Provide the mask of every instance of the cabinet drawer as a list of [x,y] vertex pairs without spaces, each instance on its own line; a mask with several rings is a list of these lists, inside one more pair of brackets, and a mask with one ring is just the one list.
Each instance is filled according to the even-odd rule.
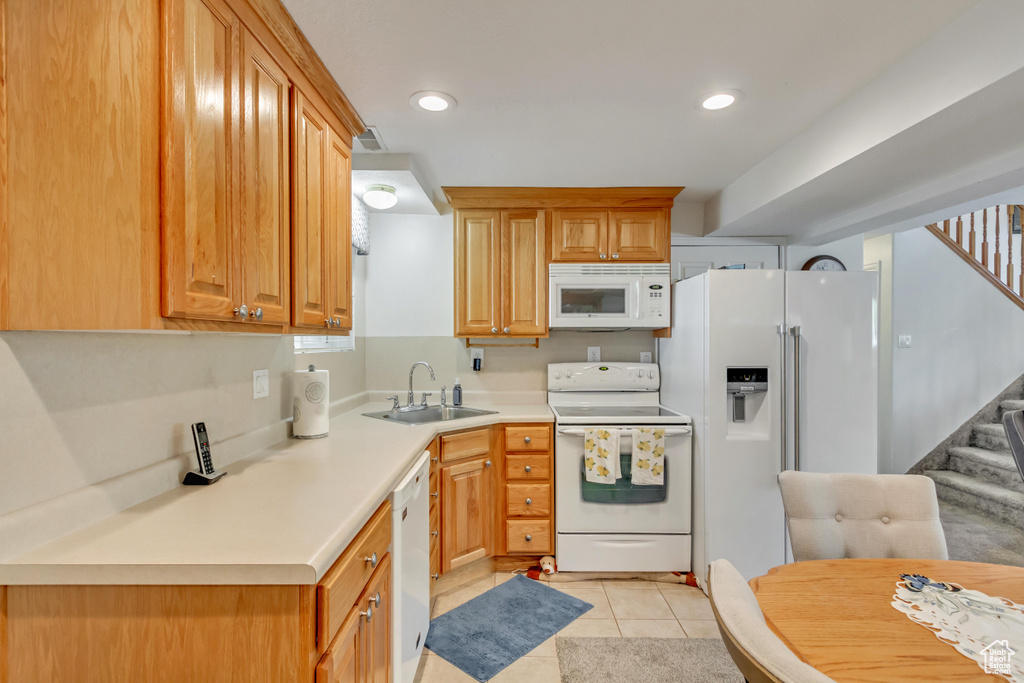
[[506,485],[507,493],[507,516],[512,517],[548,517],[551,512],[551,488],[549,484],[510,484]]
[[546,426],[510,426],[505,428],[506,451],[511,452],[548,452],[550,448],[550,428]]
[[553,552],[550,520],[510,520],[506,521],[507,529],[507,549],[509,554],[529,554],[544,555]]
[[441,461],[445,462],[475,456],[488,455],[490,446],[490,428],[484,428],[441,437]]
[[506,479],[549,480],[551,474],[550,455],[515,455],[509,454],[506,458]]
[[[335,635],[378,564],[382,561],[391,543],[391,504],[386,501],[377,511],[338,560],[325,575],[317,587],[317,650],[323,652]],[[378,562],[374,565],[369,560],[375,554]]]

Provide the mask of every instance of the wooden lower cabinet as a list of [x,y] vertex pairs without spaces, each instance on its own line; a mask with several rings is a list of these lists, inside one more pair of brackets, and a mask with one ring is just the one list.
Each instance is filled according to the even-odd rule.
[[443,541],[442,564],[445,572],[493,554],[494,538],[494,513],[495,471],[492,456],[486,455],[442,467],[442,511]]

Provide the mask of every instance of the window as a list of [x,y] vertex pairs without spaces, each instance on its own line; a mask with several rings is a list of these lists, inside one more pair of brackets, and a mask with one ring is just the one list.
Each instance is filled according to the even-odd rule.
[[294,335],[294,350],[295,354],[304,353],[316,353],[342,351],[353,351],[355,347],[355,336],[351,333],[347,336],[325,335]]

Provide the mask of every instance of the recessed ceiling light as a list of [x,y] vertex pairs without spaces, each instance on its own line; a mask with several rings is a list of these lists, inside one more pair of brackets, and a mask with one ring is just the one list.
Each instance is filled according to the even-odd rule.
[[741,92],[737,90],[722,90],[702,95],[698,99],[699,106],[708,110],[719,110],[730,106],[740,100],[743,96]]
[[371,185],[367,187],[362,196],[363,201],[370,207],[380,210],[385,210],[394,207],[398,202],[395,188],[387,185]]
[[440,112],[457,106],[456,100],[450,95],[446,93],[438,91],[420,91],[411,96],[410,101],[413,107],[433,112]]

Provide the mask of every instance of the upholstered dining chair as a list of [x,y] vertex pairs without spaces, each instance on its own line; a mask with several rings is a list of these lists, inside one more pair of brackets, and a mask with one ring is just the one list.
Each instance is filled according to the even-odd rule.
[[1024,410],[1017,410],[1013,411],[1007,411],[1003,416],[1003,425],[1009,444],[1011,453],[1017,467],[1019,473],[1024,479]]
[[708,574],[709,595],[714,615],[727,650],[748,683],[827,683],[833,680],[799,659],[768,627],[753,592],[733,565],[726,560],[720,559],[710,563]]
[[783,471],[778,478],[783,498],[793,555],[796,561],[851,558],[885,558],[948,559],[946,540],[941,524],[934,482],[925,476],[904,475],[829,474],[791,471]]

